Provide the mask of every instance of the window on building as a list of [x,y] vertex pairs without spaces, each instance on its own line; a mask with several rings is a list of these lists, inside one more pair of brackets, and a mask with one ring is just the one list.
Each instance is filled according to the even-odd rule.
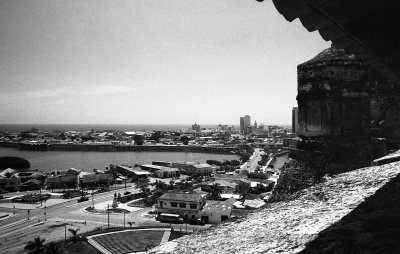
[[171,202],[171,207],[177,207],[177,203],[175,202]]
[[190,204],[190,208],[193,209],[197,209],[197,204]]
[[186,208],[186,203],[179,203],[179,207],[182,208]]

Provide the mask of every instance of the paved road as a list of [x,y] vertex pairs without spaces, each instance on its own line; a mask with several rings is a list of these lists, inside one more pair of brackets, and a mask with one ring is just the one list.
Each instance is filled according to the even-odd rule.
[[250,174],[250,172],[254,172],[256,168],[258,165],[258,163],[261,159],[260,149],[259,148],[255,148],[253,154],[247,162],[241,166],[241,170],[247,170]]
[[[31,226],[40,221],[49,220],[71,220],[84,222],[85,220],[89,222],[104,224],[108,221],[107,215],[95,215],[82,212],[84,208],[91,206],[93,201],[91,195],[89,201],[77,203],[77,198],[71,199],[63,203],[54,205],[50,207],[42,208],[34,210],[30,210],[29,215],[29,221],[28,218],[28,210],[15,209],[16,213],[14,217],[0,221],[0,236],[6,236],[22,230],[26,227]],[[114,196],[114,191],[110,191],[94,195],[94,202],[102,202],[112,200]],[[123,224],[123,215],[117,215],[111,214],[111,222]],[[2,212],[14,213],[14,208],[0,208],[1,213]],[[139,192],[133,186],[126,189],[132,193]],[[124,190],[119,190],[119,192],[124,192]]]
[[[150,216],[147,212],[153,209],[151,208],[146,208],[139,211],[126,214],[124,219],[124,214],[95,214],[84,212],[84,208],[91,206],[92,202],[97,203],[110,201],[110,204],[114,197],[114,191],[107,192],[94,195],[94,201],[90,195],[90,199],[87,202],[77,203],[77,198],[69,200],[63,203],[54,205],[50,207],[31,210],[28,219],[28,214],[27,210],[20,210],[16,209],[16,216],[0,222],[0,237],[12,238],[22,231],[39,223],[45,223],[45,218],[47,221],[72,222],[78,222],[90,224],[104,228],[118,226],[124,226],[124,220],[126,227],[129,227],[128,222],[134,222],[134,227],[143,226],[158,226],[163,225],[167,227],[172,226],[175,230],[185,232],[186,230],[189,232],[200,230],[210,226],[211,225],[201,226],[197,226],[182,224],[178,224],[160,223]],[[118,191],[120,192],[129,191],[136,194],[139,190],[132,187]],[[13,213],[13,208],[0,208],[0,212],[6,212]]]

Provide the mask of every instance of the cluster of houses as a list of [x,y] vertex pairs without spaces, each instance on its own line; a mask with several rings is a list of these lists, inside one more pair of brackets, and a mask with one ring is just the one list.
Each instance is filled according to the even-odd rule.
[[[220,223],[231,218],[233,208],[239,209],[246,208],[255,209],[264,206],[266,201],[260,198],[252,199],[244,199],[241,195],[237,193],[238,186],[242,186],[248,189],[257,188],[257,186],[262,185],[271,191],[274,184],[274,182],[267,180],[262,181],[253,179],[249,179],[239,176],[230,179],[222,180],[223,177],[219,175],[214,175],[212,181],[201,184],[201,188],[193,191],[183,192],[178,190],[165,193],[157,199],[155,207],[156,216],[166,217],[167,216],[178,216],[186,221],[189,220],[200,220],[206,223],[215,224]],[[215,186],[219,189],[221,193],[218,200],[207,200],[206,198],[209,190]]]
[[[280,126],[259,126],[255,132],[245,135],[237,128],[233,126],[218,125],[216,128],[200,128],[199,124],[195,124],[190,128],[184,128],[179,131],[142,131],[144,132],[111,130],[97,131],[93,130],[83,131],[56,131],[52,132],[40,131],[34,128],[29,130],[17,133],[5,132],[0,134],[0,145],[9,146],[11,142],[15,144],[20,143],[34,145],[45,144],[60,148],[62,145],[75,144],[98,145],[127,146],[143,145],[144,146],[181,146],[183,145],[220,148],[240,149],[240,146],[249,142],[254,142],[261,145],[260,146],[273,143],[283,144],[284,140],[289,140],[296,135]],[[35,146],[38,150],[40,146]]]
[[40,189],[46,177],[46,175],[40,172],[36,171],[22,172],[9,168],[8,168],[0,172],[0,191],[6,191],[10,192],[17,191],[31,190]]
[[[198,170],[197,173],[202,173],[207,172],[202,176],[207,176],[208,181],[199,183],[193,191],[185,191],[175,190],[165,193],[157,199],[155,210],[157,217],[163,218],[167,217],[176,218],[181,218],[185,221],[201,220],[205,223],[209,223],[214,224],[222,222],[231,218],[233,208],[239,209],[244,208],[258,208],[265,205],[266,195],[260,195],[256,198],[246,199],[238,192],[239,189],[244,190],[255,190],[259,188],[266,192],[271,191],[276,181],[269,179],[255,179],[249,178],[242,174],[215,174],[215,168],[207,164],[206,167],[210,169],[210,174],[206,171],[202,171]],[[193,172],[186,167],[198,168],[191,163],[178,163],[160,162],[156,161],[151,165],[142,165],[142,168],[155,172],[160,172],[160,177],[167,177],[172,178],[183,174]],[[214,188],[218,188],[220,193],[218,200],[207,200],[208,195]],[[271,176],[278,171],[270,168],[269,172]],[[168,169],[173,169],[173,171],[168,171]]]

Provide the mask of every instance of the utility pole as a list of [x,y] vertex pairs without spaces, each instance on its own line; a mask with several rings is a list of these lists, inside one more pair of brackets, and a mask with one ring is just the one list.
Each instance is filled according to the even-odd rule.
[[16,212],[15,211],[15,204],[13,207],[14,211],[13,212],[14,216]]
[[125,230],[125,211],[123,212],[124,216],[124,221],[123,226]]
[[92,196],[92,207],[94,210],[94,196],[93,189],[91,194]]
[[30,218],[29,217],[30,213],[30,209],[28,209],[27,213],[28,215],[28,219],[27,217],[28,221]]
[[108,203],[107,208],[108,222],[108,229],[109,227],[109,205]]
[[42,183],[40,186],[40,206],[42,206]]
[[66,227],[67,227],[65,223],[65,233],[64,246],[66,246],[66,234],[67,230]]

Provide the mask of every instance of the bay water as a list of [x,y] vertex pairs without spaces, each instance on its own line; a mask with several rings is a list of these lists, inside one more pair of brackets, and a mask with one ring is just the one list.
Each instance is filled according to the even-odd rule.
[[220,160],[218,161],[239,159],[239,156],[234,154],[221,154],[199,153],[175,152],[102,152],[80,151],[22,151],[16,148],[8,148],[0,147],[0,157],[6,156],[21,157],[28,160],[31,165],[31,170],[37,169],[43,172],[50,172],[54,170],[66,170],[71,168],[81,169],[91,173],[95,169],[104,169],[111,164],[122,164],[126,165],[143,164],[151,164],[152,161],[180,161],[199,162],[204,163],[208,160]]

